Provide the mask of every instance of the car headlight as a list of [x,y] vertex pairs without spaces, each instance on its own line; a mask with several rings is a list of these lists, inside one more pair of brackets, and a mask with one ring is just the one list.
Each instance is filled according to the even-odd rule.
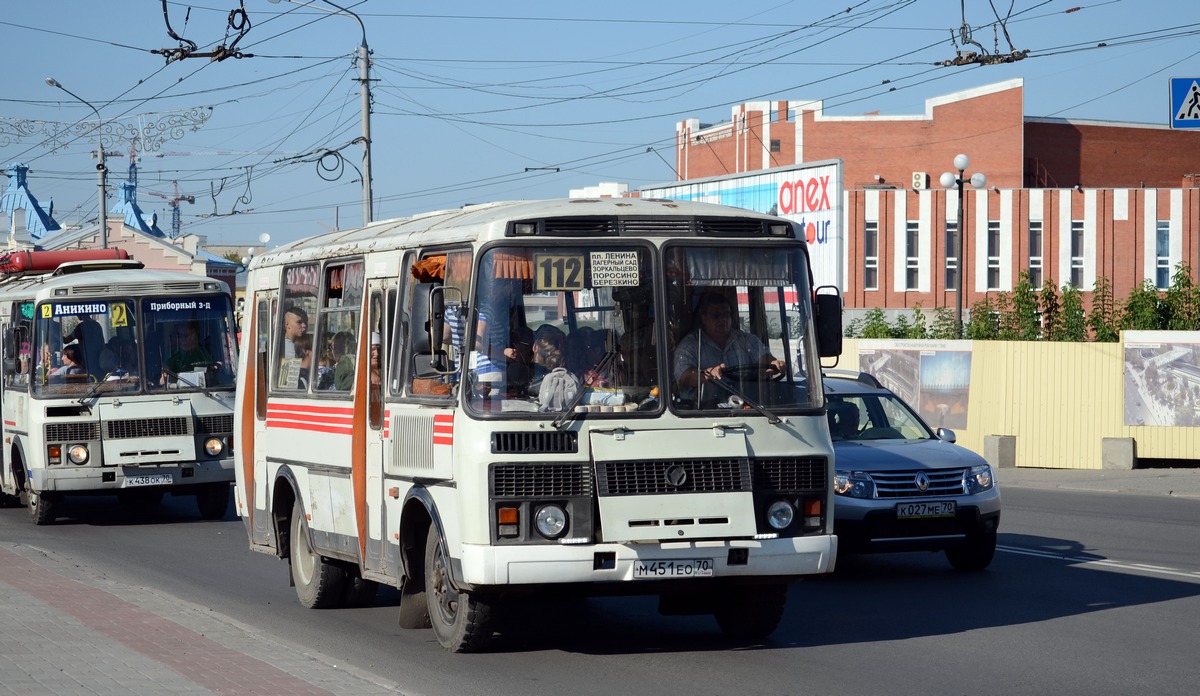
[[224,442],[219,438],[209,438],[204,443],[204,449],[207,454],[214,457],[220,455],[224,449]]
[[548,539],[553,539],[559,537],[565,532],[567,525],[567,516],[565,510],[557,505],[549,504],[538,509],[535,515],[535,527],[539,534]]
[[992,488],[994,484],[990,465],[986,464],[980,464],[972,467],[967,474],[965,487],[967,494],[977,494],[988,490]]
[[835,471],[833,487],[836,494],[856,498],[873,498],[875,493],[875,486],[873,481],[867,473],[859,471]]
[[87,447],[81,444],[71,445],[67,450],[67,455],[69,460],[76,465],[81,465],[86,463],[90,456]]

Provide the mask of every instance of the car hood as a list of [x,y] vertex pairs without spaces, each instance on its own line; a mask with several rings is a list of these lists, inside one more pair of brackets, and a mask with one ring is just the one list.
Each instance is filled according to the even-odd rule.
[[987,463],[985,459],[974,452],[963,447],[940,440],[875,440],[862,442],[834,442],[836,470],[888,471],[926,469],[965,468]]

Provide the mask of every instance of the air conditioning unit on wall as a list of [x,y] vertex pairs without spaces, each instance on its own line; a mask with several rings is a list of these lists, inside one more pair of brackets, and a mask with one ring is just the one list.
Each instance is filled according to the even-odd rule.
[[922,190],[927,188],[927,176],[925,172],[912,172],[912,182],[911,187],[915,190]]

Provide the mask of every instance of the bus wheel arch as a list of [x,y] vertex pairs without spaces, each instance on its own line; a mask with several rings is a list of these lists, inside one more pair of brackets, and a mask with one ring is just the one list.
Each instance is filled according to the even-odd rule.
[[271,493],[270,514],[273,535],[276,540],[275,549],[277,557],[287,559],[290,552],[290,537],[291,519],[294,504],[300,499],[296,482],[290,471],[283,468],[273,484]]
[[434,527],[435,511],[425,489],[413,488],[402,508],[399,532],[401,569],[399,569],[401,597],[399,611],[399,624],[402,628],[415,629],[431,627],[425,590],[425,579],[424,564],[426,539],[430,528]]

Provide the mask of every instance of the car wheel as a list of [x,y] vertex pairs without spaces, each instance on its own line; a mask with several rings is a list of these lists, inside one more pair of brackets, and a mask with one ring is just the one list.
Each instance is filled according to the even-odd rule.
[[786,584],[732,586],[718,594],[714,616],[725,637],[738,642],[754,641],[766,638],[777,628],[783,616],[788,588]]
[[28,491],[25,495],[28,513],[31,521],[36,525],[46,525],[55,521],[59,498],[56,494]]
[[962,545],[946,549],[945,553],[949,562],[957,571],[979,571],[985,569],[991,562],[994,556],[997,540],[997,534],[994,530],[989,532],[985,532],[969,535]]

